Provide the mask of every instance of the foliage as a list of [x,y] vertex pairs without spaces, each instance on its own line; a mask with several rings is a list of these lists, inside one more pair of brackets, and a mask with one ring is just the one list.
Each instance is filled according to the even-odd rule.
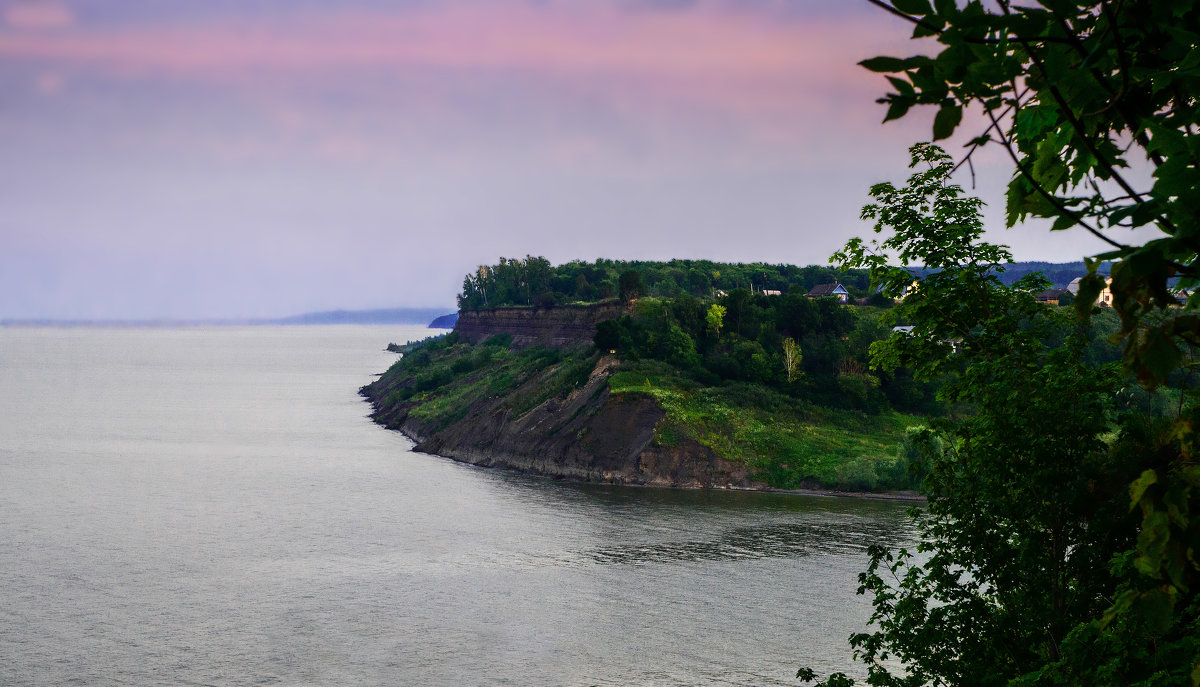
[[633,269],[629,269],[621,273],[618,281],[620,297],[622,301],[630,301],[636,299],[641,293],[644,287],[642,282],[641,273]]
[[[1181,384],[1174,421],[1148,428],[1125,416],[1110,454],[1137,468],[1126,482],[1139,519],[1136,542],[1111,560],[1109,584],[1119,584],[1103,617],[1084,616],[1042,664],[1020,680],[1024,684],[1200,684],[1196,588],[1200,581],[1200,521],[1196,520],[1195,410],[1190,402],[1192,353],[1200,338],[1200,297],[1193,292],[1182,309],[1174,309],[1173,280],[1190,289],[1199,281],[1196,257],[1200,250],[1200,145],[1196,144],[1200,71],[1200,7],[1193,2],[1142,0],[1115,2],[1047,2],[1021,8],[1000,0],[992,11],[976,0],[961,4],[944,0],[871,0],[915,24],[914,38],[935,36],[941,45],[936,55],[905,58],[874,58],[863,63],[868,69],[892,74],[887,119],[902,117],[914,104],[935,104],[934,138],[948,137],[960,122],[964,106],[979,106],[987,119],[986,128],[971,145],[1000,144],[1017,167],[1006,195],[1009,225],[1031,216],[1050,218],[1055,230],[1078,226],[1110,244],[1111,284],[1126,364],[1148,388]],[[1094,259],[1074,305],[1085,316],[1103,284]],[[1139,228],[1146,239],[1126,244],[1109,230],[1117,227]]]
[[[881,100],[889,105],[885,121],[904,116],[914,104],[938,106],[933,128],[934,140],[948,137],[962,121],[964,107],[978,105],[986,116],[986,128],[972,141],[975,146],[998,142],[1017,167],[1006,194],[1009,226],[1031,216],[1050,218],[1054,229],[1081,227],[1109,244],[1115,308],[1120,312],[1127,359],[1143,372],[1146,382],[1162,383],[1182,356],[1182,343],[1200,343],[1200,295],[1189,299],[1189,312],[1139,331],[1145,314],[1173,304],[1169,280],[1181,276],[1183,288],[1196,285],[1200,276],[1200,149],[1193,136],[1200,126],[1200,111],[1195,102],[1200,81],[1200,5],[1178,0],[1044,1],[1038,6],[1017,6],[1002,0],[990,11],[978,0],[961,4],[944,0],[903,0],[890,5],[874,0],[914,24],[913,38],[936,37],[941,52],[904,58],[876,57],[860,63],[872,71],[895,74],[887,78],[896,90]],[[1152,235],[1139,245],[1123,243],[1107,231],[1118,227],[1143,228]],[[1083,284],[1081,301],[1090,302],[1104,284],[1094,276]]]
[[465,276],[458,302],[460,309],[474,310],[508,306],[550,307],[555,305],[604,301],[618,297],[625,301],[641,297],[672,299],[687,296],[695,298],[714,298],[719,291],[730,292],[743,289],[749,294],[769,290],[805,295],[815,284],[839,280],[856,297],[866,296],[869,279],[865,271],[859,270],[843,273],[830,266],[800,266],[760,263],[718,263],[706,260],[630,261],[599,259],[593,262],[574,261],[553,267],[544,257],[525,256],[526,258],[501,258],[496,265],[479,267],[474,273]]
[[789,383],[795,381],[797,374],[797,369],[803,358],[803,356],[800,348],[794,339],[790,337],[785,337],[782,342],[782,348],[786,378]]
[[724,306],[717,304],[712,304],[706,312],[706,323],[709,329],[713,331],[715,335],[719,338],[727,310]]
[[[935,270],[889,314],[909,321],[914,330],[872,345],[872,365],[885,368],[908,366],[920,377],[951,376],[940,392],[946,403],[971,410],[938,423],[946,439],[935,451],[929,434],[915,436],[927,446],[926,511],[916,517],[922,536],[917,553],[872,548],[860,591],[874,596],[873,630],[850,639],[874,686],[1037,684],[1072,657],[1063,653],[1068,647],[1088,645],[1078,628],[1101,623],[1122,582],[1109,571],[1109,563],[1133,546],[1137,533],[1125,487],[1139,472],[1138,450],[1114,451],[1105,442],[1111,431],[1108,403],[1121,381],[1113,364],[1094,366],[1085,361],[1086,332],[1079,330],[1062,342],[1053,335],[1059,326],[1058,309],[1040,306],[1032,295],[1043,285],[1030,278],[1016,288],[1003,285],[992,272],[1009,257],[1005,248],[981,242],[980,202],[945,182],[954,165],[943,151],[926,143],[912,148],[914,172],[905,186],[876,185],[864,213],[886,237],[870,244],[854,239],[836,258],[848,264],[869,268],[885,294],[898,293],[913,280],[910,272],[890,265],[922,257]],[[1139,643],[1164,639],[1139,626],[1132,630]],[[1140,447],[1140,439],[1123,431],[1117,444]],[[847,684],[841,674],[821,684]]]
[[512,336],[494,335],[478,345],[472,345],[452,334],[408,345],[407,352],[384,375],[385,379],[397,382],[386,400],[387,405],[411,404],[410,415],[432,431],[437,431],[465,417],[479,398],[502,396],[506,407],[518,417],[551,398],[562,396],[584,385],[595,366],[598,355],[582,351],[564,351],[539,347],[510,350]]
[[739,383],[708,387],[689,378],[665,362],[645,360],[625,363],[609,380],[610,389],[617,394],[645,394],[654,398],[667,415],[655,434],[660,443],[674,446],[687,439],[708,447],[723,459],[746,463],[753,478],[778,488],[820,487],[852,490],[911,488],[911,478],[894,470],[898,441],[916,420],[913,416],[890,412],[870,417],[829,410],[793,399],[760,385]]

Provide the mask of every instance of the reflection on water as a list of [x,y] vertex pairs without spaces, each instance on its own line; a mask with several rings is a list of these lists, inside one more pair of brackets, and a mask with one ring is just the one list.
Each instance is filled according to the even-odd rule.
[[752,528],[742,527],[731,529],[712,540],[689,540],[642,544],[606,546],[581,552],[580,556],[601,564],[635,564],[773,558],[791,558],[810,555],[855,553],[863,551],[873,542],[891,546],[900,541],[896,527],[867,522],[849,526],[845,523],[784,523]]
[[410,451],[410,442],[371,423],[356,390],[395,358],[380,350],[386,342],[419,338],[424,332],[385,327],[263,328],[168,330],[0,329],[0,664],[0,684],[690,685],[793,685],[796,665],[854,672],[845,638],[870,616],[869,602],[854,594],[869,542],[905,542],[907,504],[729,491],[687,491],[574,484],[473,467]]

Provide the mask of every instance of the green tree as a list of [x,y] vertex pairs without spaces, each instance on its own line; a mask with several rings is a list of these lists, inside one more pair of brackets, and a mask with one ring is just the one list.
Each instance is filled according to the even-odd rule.
[[619,286],[620,296],[623,301],[628,301],[636,299],[644,289],[641,272],[631,269],[621,273],[619,277]]
[[789,383],[793,381],[797,378],[798,369],[803,357],[800,348],[794,339],[787,337],[782,340],[782,349],[786,378]]
[[[876,57],[861,63],[868,69],[887,74],[894,91],[881,100],[889,106],[885,120],[903,117],[914,104],[938,107],[933,126],[934,140],[952,135],[967,107],[978,107],[985,119],[962,163],[970,166],[973,152],[984,145],[999,145],[1016,168],[1007,192],[1007,219],[1010,226],[1030,216],[1050,218],[1054,229],[1080,228],[1107,243],[1111,250],[1094,258],[1074,305],[1085,316],[1104,283],[1095,273],[1100,260],[1111,260],[1112,290],[1125,363],[1149,389],[1180,377],[1180,370],[1200,340],[1200,296],[1193,294],[1183,309],[1172,309],[1171,279],[1188,288],[1198,283],[1200,244],[1200,107],[1200,5],[1186,0],[1050,1],[1019,7],[1006,0],[987,6],[978,0],[961,3],[946,0],[869,0],[913,24],[913,38],[937,40],[936,50],[908,58]],[[1200,685],[1199,627],[1200,541],[1200,466],[1195,465],[1195,427],[1200,417],[1186,397],[1194,393],[1190,384],[1181,389],[1178,417],[1167,426],[1142,426],[1128,419],[1112,451],[1129,451],[1140,469],[1127,490],[1140,518],[1136,545],[1111,560],[1112,575],[1122,581],[1102,618],[1081,624],[1059,645],[1059,658],[1047,662],[1040,681],[1119,683]],[[1140,229],[1139,233],[1113,232],[1118,228]]]
[[[894,90],[879,101],[889,105],[885,121],[904,116],[913,105],[936,105],[933,140],[949,137],[961,122],[964,108],[978,105],[986,119],[963,163],[970,164],[973,151],[990,143],[1001,145],[1016,167],[1007,194],[1007,222],[1011,226],[1029,216],[1051,218],[1054,230],[1078,227],[1105,241],[1112,250],[1098,257],[1112,261],[1114,306],[1121,315],[1127,358],[1150,383],[1162,383],[1183,357],[1184,344],[1200,344],[1200,294],[1190,297],[1188,310],[1164,323],[1141,327],[1145,314],[1173,304],[1168,280],[1179,277],[1184,288],[1200,283],[1200,148],[1195,137],[1200,128],[1200,6],[1190,0],[1042,1],[1036,6],[1015,6],[1008,0],[997,0],[995,10],[976,0],[961,4],[947,0],[870,0],[914,24],[913,38],[937,38],[939,53],[905,58],[877,57],[860,63],[871,71],[887,73]],[[1080,302],[1089,303],[1104,285],[1094,274],[1082,287]],[[1144,242],[1127,244],[1115,228],[1144,228]]]
[[713,331],[719,340],[721,330],[723,326],[726,313],[726,308],[718,304],[712,304],[707,311],[706,316],[706,323],[708,328]]
[[[954,164],[939,148],[923,143],[913,148],[913,167],[921,167],[902,188],[880,183],[870,190],[875,201],[862,212],[886,238],[868,243],[855,238],[834,258],[844,266],[868,267],[885,295],[897,295],[913,281],[909,271],[897,266],[921,259],[932,272],[888,315],[906,319],[915,328],[872,345],[872,364],[887,371],[906,366],[921,378],[950,375],[940,394],[945,402],[974,409],[972,413],[942,422],[943,450],[930,452],[926,511],[916,519],[922,537],[916,553],[870,548],[871,564],[861,578],[863,592],[873,595],[873,630],[850,638],[858,656],[867,666],[869,684],[890,686],[947,685],[1077,684],[1062,672],[1063,682],[1041,681],[1068,658],[1063,649],[1079,638],[1079,628],[1098,625],[1122,583],[1108,565],[1135,544],[1136,530],[1125,485],[1137,475],[1136,454],[1109,450],[1103,438],[1111,430],[1105,407],[1119,380],[1112,366],[1089,367],[1080,360],[1085,338],[1079,334],[1062,346],[1050,346],[1051,333],[1062,328],[1061,311],[1038,304],[1032,294],[1045,283],[1032,276],[1006,287],[997,276],[1011,257],[1005,248],[981,242],[980,201],[946,182]],[[844,675],[833,675],[822,685],[848,685]]]

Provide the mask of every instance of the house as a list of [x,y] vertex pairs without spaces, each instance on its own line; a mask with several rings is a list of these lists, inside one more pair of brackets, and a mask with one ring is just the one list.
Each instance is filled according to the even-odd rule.
[[[1113,303],[1113,295],[1110,288],[1112,281],[1111,277],[1101,274],[1105,279],[1105,286],[1098,296],[1096,301],[1096,305],[1108,307],[1112,307]],[[1067,290],[1076,295],[1078,294],[1080,287],[1080,283],[1083,277],[1077,277],[1068,284]]]
[[831,284],[819,284],[815,286],[807,293],[807,297],[815,299],[816,298],[832,297],[837,298],[839,302],[844,304],[849,302],[850,294],[841,284],[835,282]]
[[1105,287],[1100,293],[1097,298],[1097,305],[1108,307],[1112,307],[1113,305],[1114,297],[1111,288],[1112,278],[1106,278]]
[[901,333],[907,335],[911,335],[915,327],[911,325],[904,325],[900,326],[896,326],[892,327],[892,333]]
[[763,289],[761,292],[762,295],[767,296],[779,296],[783,293],[779,290],[775,290]]
[[1071,293],[1066,289],[1049,289],[1034,295],[1037,302],[1055,305],[1058,305],[1061,298],[1066,294]]

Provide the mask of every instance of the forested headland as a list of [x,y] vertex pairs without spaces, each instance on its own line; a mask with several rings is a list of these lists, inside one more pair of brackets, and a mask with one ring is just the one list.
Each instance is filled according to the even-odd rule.
[[[909,369],[872,367],[872,344],[910,335],[892,300],[870,292],[865,270],[840,271],[833,267],[718,263],[706,261],[632,262],[601,260],[553,266],[543,258],[503,260],[467,276],[460,303],[509,307],[531,299],[566,303],[580,295],[602,297],[608,283],[619,292],[609,299],[624,301],[623,314],[597,323],[593,338],[565,346],[514,346],[512,336],[501,331],[474,343],[456,333],[414,345],[374,387],[377,413],[428,437],[457,431],[459,444],[475,431],[463,429],[485,416],[511,424],[539,409],[560,404],[585,387],[602,367],[605,392],[616,400],[638,397],[660,409],[647,450],[697,453],[745,466],[747,484],[783,489],[812,488],[859,491],[916,490],[924,477],[929,459],[915,443],[929,425],[972,412],[966,404],[947,403],[938,393],[950,376],[918,379]],[[1107,340],[1120,324],[1111,310],[1100,310],[1086,333],[1085,364],[1097,368],[1114,364],[1121,352]],[[1113,414],[1134,406],[1168,414],[1178,394],[1166,388],[1151,393],[1132,383],[1110,401]],[[1066,339],[1074,329],[1074,308],[1038,303],[1045,315],[1037,332],[1052,346]],[[806,295],[817,283],[848,284],[848,300]],[[553,319],[556,306],[532,309]],[[948,342],[947,357],[955,358],[954,342]],[[998,266],[997,277],[1013,276]],[[597,412],[600,404],[576,413]]]

